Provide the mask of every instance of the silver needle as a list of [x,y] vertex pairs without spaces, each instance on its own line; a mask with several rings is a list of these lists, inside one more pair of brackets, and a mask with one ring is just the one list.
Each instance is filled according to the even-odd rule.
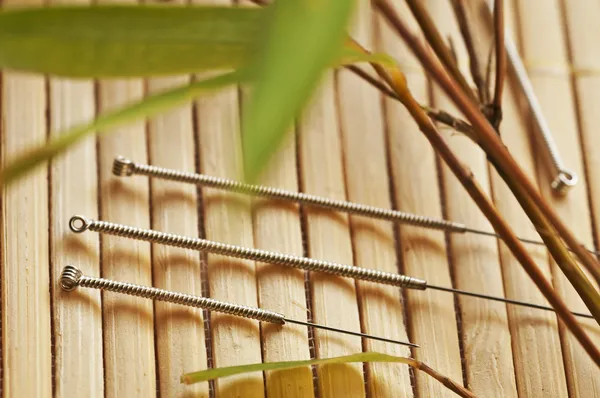
[[[144,164],[137,163],[120,156],[114,159],[113,168],[113,173],[118,176],[124,176],[141,175],[220,189],[227,191],[279,200],[284,200],[358,215],[386,220],[431,229],[436,229],[456,233],[471,233],[502,239],[497,233],[470,228],[461,223],[394,210],[381,208],[352,202],[331,199],[299,192],[287,191],[282,189],[260,185],[254,185],[228,179],[170,169]],[[538,245],[546,245],[541,241],[524,238],[519,238],[521,242]],[[600,255],[598,251],[587,249],[593,254]]]
[[[557,193],[564,194],[571,188],[577,184],[578,180],[577,174],[566,168],[560,155],[549,126],[546,121],[525,67],[522,62],[517,49],[508,32],[505,35],[505,46],[509,61],[513,69],[520,87],[528,102],[536,124],[536,131],[538,138],[545,146],[547,150],[547,154],[554,172],[553,179],[551,183],[552,189]],[[493,12],[493,1],[489,0],[486,2],[489,9]]]
[[[450,288],[429,285],[424,280],[404,275],[309,258],[295,256],[257,249],[238,246],[197,238],[188,237],[146,229],[137,228],[120,224],[94,220],[78,215],[71,218],[69,225],[73,232],[81,233],[87,230],[155,243],[201,251],[273,264],[277,264],[309,271],[323,272],[341,276],[404,288],[420,290],[431,289],[438,290],[512,304],[545,310],[554,311],[553,307],[545,306]],[[577,316],[589,318],[593,318],[590,314],[572,312]]]
[[80,287],[94,288],[156,300],[200,308],[215,312],[219,312],[270,323],[282,325],[288,322],[366,338],[386,342],[418,348],[420,345],[357,332],[350,331],[319,324],[291,319],[279,313],[258,308],[224,302],[209,298],[174,292],[152,287],[87,276],[83,275],[79,269],[71,265],[67,265],[61,273],[60,286],[68,292]]

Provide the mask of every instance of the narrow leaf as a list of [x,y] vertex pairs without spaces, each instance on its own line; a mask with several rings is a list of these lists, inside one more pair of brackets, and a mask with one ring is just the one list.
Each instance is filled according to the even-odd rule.
[[268,7],[269,17],[265,19],[268,23],[260,50],[254,65],[257,81],[251,92],[249,102],[243,113],[242,130],[246,177],[251,180],[255,178],[288,129],[316,86],[324,70],[338,59],[346,38],[345,29],[352,13],[354,1],[350,0],[278,0]]
[[453,392],[462,397],[469,398],[475,397],[470,391],[463,387],[458,383],[445,376],[423,363],[414,359],[410,358],[395,356],[374,352],[366,352],[351,355],[329,358],[323,358],[307,360],[260,363],[228,367],[217,368],[184,374],[181,378],[181,383],[190,384],[225,377],[252,372],[274,370],[284,370],[291,369],[313,365],[325,365],[364,362],[376,362],[403,363],[424,372],[438,381]]
[[132,5],[124,6],[109,5],[85,7],[69,6],[0,11],[0,67],[56,75],[75,77],[124,77],[190,73],[215,69],[236,69],[245,64],[255,52],[267,9],[237,7]]
[[226,86],[238,83],[246,77],[240,72],[233,72],[204,80],[147,97],[133,104],[99,116],[94,120],[88,123],[76,126],[61,133],[55,134],[56,138],[52,139],[43,146],[32,150],[18,157],[7,165],[4,169],[0,170],[0,186],[7,184],[63,152],[69,147],[95,131],[104,133],[113,127],[155,115],[168,109],[185,103],[203,94],[209,93]]
[[374,352],[365,352],[351,355],[329,358],[323,358],[307,360],[261,363],[209,369],[201,371],[184,374],[181,378],[181,383],[190,384],[240,374],[261,371],[290,369],[312,365],[337,364],[361,362],[396,362],[408,364],[415,361],[410,358],[400,357]]

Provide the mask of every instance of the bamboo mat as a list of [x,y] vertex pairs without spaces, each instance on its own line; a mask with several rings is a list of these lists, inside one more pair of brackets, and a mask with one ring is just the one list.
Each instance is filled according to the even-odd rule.
[[[75,236],[68,229],[68,219],[75,214],[164,231],[407,274],[428,280],[431,284],[449,286],[543,304],[544,299],[504,245],[491,238],[455,235],[263,200],[140,177],[120,179],[111,174],[112,159],[119,155],[165,167],[235,178],[242,168],[238,117],[244,93],[232,88],[148,121],[130,125],[97,139],[91,138],[2,193],[0,217],[1,363],[1,397],[429,397],[452,396],[451,392],[427,376],[397,364],[333,365],[296,371],[255,373],[187,387],[179,383],[181,373],[217,366],[344,355],[366,350],[414,356],[483,397],[600,397],[600,372],[553,314],[432,291],[410,291],[269,265],[87,233]],[[492,228],[434,152],[400,104],[382,96],[351,73],[328,73],[316,96],[262,177],[263,184],[458,221],[478,229]],[[593,248],[600,229],[600,162],[597,129],[600,124],[600,3],[595,0],[507,1],[509,24],[564,160],[582,179],[564,200],[551,196],[546,166],[531,138],[531,122],[521,98],[511,86],[505,91],[502,136],[510,150],[582,242]],[[0,154],[3,163],[61,130],[150,93],[188,81],[190,77],[94,82],[37,77],[5,71],[2,75]],[[87,289],[66,294],[57,287],[58,274],[66,264],[78,265],[85,273],[271,309],[299,319],[415,342],[422,346],[415,350],[292,325],[279,327],[178,306]],[[455,110],[438,88],[432,86],[408,50],[363,0],[351,33],[361,44],[391,53],[404,68],[413,92],[422,101],[451,112]],[[447,138],[521,237],[536,238],[535,230],[497,174],[487,165],[484,154],[465,137],[447,130]],[[469,64],[448,0],[426,0],[433,19],[455,46],[458,61],[466,72]],[[530,247],[532,254],[573,310],[586,311],[584,306],[543,248]],[[476,24],[478,49],[486,55],[490,48],[490,18],[478,2],[466,2]],[[585,328],[600,345],[600,328],[591,320]],[[417,28],[403,2],[395,2],[399,13]],[[23,0],[4,0],[4,6],[23,5]]]

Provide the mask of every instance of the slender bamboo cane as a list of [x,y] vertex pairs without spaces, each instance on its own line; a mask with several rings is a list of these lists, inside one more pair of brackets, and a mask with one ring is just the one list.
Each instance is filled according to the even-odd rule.
[[431,120],[412,96],[408,88],[404,77],[398,69],[392,70],[386,70],[382,67],[376,65],[375,68],[386,81],[390,82],[403,103],[422,131],[473,199],[512,252],[541,291],[563,321],[579,341],[594,361],[600,367],[600,352],[587,335],[571,313],[562,299],[556,294],[551,285],[545,278],[542,272],[529,255],[522,243],[518,240],[511,228],[498,212],[492,202],[485,194],[474,178],[472,172],[462,164],[445,141]]
[[[532,204],[539,208],[540,213],[556,230],[564,241],[577,255],[596,280],[600,282],[600,267],[594,258],[583,247],[559,218],[551,207],[542,197],[512,157],[498,136],[495,130],[481,112],[446,73],[441,66],[410,31],[396,13],[387,0],[376,0],[379,9],[399,35],[403,38],[431,76],[436,80],[467,118],[477,133],[478,143],[487,154],[495,167],[501,167],[500,172],[510,185],[509,179],[522,187],[523,196],[515,192],[516,197],[524,208],[528,199],[524,196],[529,196]],[[575,278],[570,280],[597,319],[600,320],[600,295],[581,271],[576,271],[579,267],[575,261],[571,261],[568,257],[559,256],[555,259],[568,276]],[[552,234],[552,230],[544,229],[542,224],[538,223],[536,227],[541,235]],[[557,239],[546,244],[562,246],[563,242]],[[553,255],[567,249],[563,247],[550,250]],[[535,222],[535,214],[529,214],[530,218]]]

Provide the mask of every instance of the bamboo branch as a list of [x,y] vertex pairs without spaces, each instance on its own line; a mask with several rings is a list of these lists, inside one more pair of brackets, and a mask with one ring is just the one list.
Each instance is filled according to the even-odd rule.
[[485,84],[485,80],[482,74],[478,54],[476,50],[469,21],[467,17],[463,2],[463,0],[451,0],[453,8],[458,24],[462,36],[469,56],[470,73],[477,88],[479,96],[479,100],[481,104],[486,104],[489,102],[488,91]]
[[[579,258],[596,280],[600,283],[600,266],[593,256],[588,252],[583,244],[579,243],[571,231],[560,219],[552,208],[540,194],[512,157],[487,119],[446,73],[436,60],[410,31],[400,19],[396,13],[386,0],[376,0],[376,3],[388,21],[406,42],[425,68],[426,72],[431,75],[467,118],[478,135],[478,142],[495,166],[502,167],[501,173],[506,178],[511,179],[523,187],[523,192],[530,197],[544,216],[556,230],[564,241]],[[591,313],[600,313],[600,295],[596,291],[593,298],[587,297],[586,305],[592,305],[596,307]],[[558,263],[562,267],[579,267],[575,261],[566,263]],[[582,278],[581,284],[589,284],[588,278]],[[525,199],[516,195],[522,206]],[[539,229],[540,234],[546,234],[550,231]],[[590,292],[596,288],[585,289]],[[580,290],[580,295],[585,295]],[[562,244],[561,240],[556,244]]]
[[431,47],[432,47],[437,56],[461,88],[461,89],[470,99],[473,103],[477,103],[477,99],[474,94],[469,84],[459,69],[454,57],[449,49],[446,45],[443,38],[437,29],[435,24],[432,20],[424,6],[422,1],[418,0],[406,0],[407,3]]
[[[476,139],[474,132],[471,126],[463,120],[456,117],[445,111],[424,105],[420,107],[427,113],[429,117],[436,121],[448,126],[455,130],[464,134],[475,141]],[[381,91],[385,95],[398,101],[401,101],[397,94],[382,82],[359,67],[354,65],[350,65],[345,67],[354,73],[365,81]],[[362,48],[363,51],[368,52],[366,49]],[[356,46],[360,46],[359,44],[355,42]]]
[[496,74],[494,96],[491,106],[491,114],[489,118],[491,124],[497,131],[502,119],[502,97],[505,79],[506,77],[506,68],[507,62],[506,58],[505,41],[504,14],[504,0],[495,0],[494,5],[494,26],[495,46]]
[[[400,100],[396,93],[387,86],[377,78],[372,76],[367,72],[355,65],[348,65],[344,67],[351,71],[355,74],[387,96],[394,99]],[[353,43],[363,51],[368,54],[368,51],[360,46],[357,42],[353,40]]]
[[[512,252],[566,325],[575,336],[598,366],[600,366],[600,353],[573,316],[566,305],[559,297],[508,225],[478,185],[469,171],[463,166],[409,92],[404,78],[398,70],[392,70],[393,78],[389,76],[385,80],[392,83],[393,87],[425,135],[459,180]],[[479,129],[487,128],[485,136],[486,140],[496,139],[499,144],[493,146],[496,151],[504,151],[498,162],[497,154],[486,151],[494,160],[494,166],[514,162],[485,118],[461,90],[457,88],[438,63],[429,55],[403,23],[387,0],[375,0],[376,5],[390,24],[406,41],[425,67],[441,84],[446,92],[459,106],[472,123],[477,122],[477,132],[483,137]],[[544,199],[533,196],[526,185],[532,186],[517,165],[515,172],[514,167],[509,167],[510,175],[504,175],[504,170],[499,170],[502,176],[509,179],[516,173],[519,177],[511,179],[523,185],[521,189],[531,196],[521,195],[521,199],[533,204],[539,203]],[[387,75],[388,72],[377,66],[378,72]],[[544,231],[545,236],[552,231]],[[455,100],[457,96],[461,101]]]
[[420,361],[416,360],[412,360],[409,365],[427,374],[435,379],[441,383],[446,387],[461,397],[466,398],[477,398],[473,393],[454,381],[448,377],[441,374],[426,364]]

